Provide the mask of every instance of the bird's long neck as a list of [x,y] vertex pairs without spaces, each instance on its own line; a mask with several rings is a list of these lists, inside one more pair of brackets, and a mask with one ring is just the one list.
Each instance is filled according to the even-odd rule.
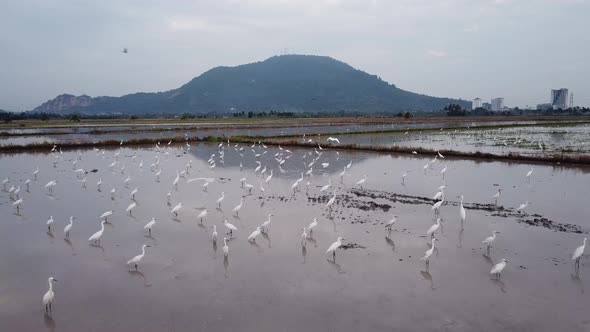
[[463,206],[463,197],[461,197],[461,201],[460,202],[461,206]]
[[53,290],[53,286],[51,280],[48,280],[49,287],[49,291],[52,292]]
[[142,256],[146,255],[145,254],[145,246],[142,246]]
[[101,232],[103,232],[105,228],[104,223],[101,223]]

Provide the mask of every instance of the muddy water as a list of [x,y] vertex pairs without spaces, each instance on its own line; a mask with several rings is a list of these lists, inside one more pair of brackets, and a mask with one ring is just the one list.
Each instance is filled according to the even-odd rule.
[[0,145],[21,145],[48,142],[53,143],[88,142],[110,140],[119,140],[168,138],[185,135],[190,138],[203,138],[209,136],[219,137],[224,136],[280,136],[306,134],[356,133],[374,131],[420,129],[447,128],[487,126],[514,124],[537,124],[533,121],[463,122],[454,122],[450,121],[427,123],[421,122],[409,123],[346,125],[339,124],[323,125],[305,124],[307,125],[293,124],[280,125],[274,124],[249,125],[239,124],[206,124],[196,125],[192,124],[187,128],[187,124],[169,125],[171,124],[157,125],[109,126],[69,127],[13,129],[0,129]]
[[548,126],[537,126],[509,128],[427,131],[393,132],[389,133],[342,135],[338,137],[342,144],[354,144],[372,146],[383,146],[387,147],[398,146],[470,152],[480,152],[506,155],[512,153],[525,155],[564,154],[574,155],[579,154],[590,154],[590,127],[586,124],[578,125]]
[[[282,151],[269,147],[260,160],[274,176],[261,194],[258,176],[253,175],[256,160],[248,145],[241,156],[233,147],[225,148],[224,165],[220,161],[217,146],[196,144],[187,154],[177,148],[161,150],[124,148],[115,167],[108,169],[118,149],[100,153],[84,149],[76,167],[98,172],[88,173],[86,190],[75,176],[72,163],[79,151],[63,151],[54,169],[52,154],[20,154],[0,156],[0,178],[10,177],[9,185],[23,183],[38,164],[41,169],[29,192],[21,190],[24,201],[20,215],[16,215],[6,191],[0,191],[0,330],[38,331],[128,330],[271,331],[388,331],[395,330],[434,331],[512,330],[517,331],[582,331],[590,329],[587,311],[590,299],[586,293],[590,271],[586,255],[577,276],[568,257],[587,235],[518,223],[535,215],[581,227],[582,233],[590,230],[589,211],[584,193],[589,183],[589,169],[536,166],[529,184],[524,178],[531,165],[451,160],[422,169],[432,158],[324,151],[315,165],[308,192],[303,180],[300,193],[292,194],[291,185],[317,153],[297,148],[280,169],[274,155]],[[442,225],[429,270],[419,259],[428,248],[425,232],[434,221],[431,207],[420,197],[431,197],[442,182],[447,185],[447,202],[441,209]],[[502,217],[472,204],[489,204],[498,186],[504,189],[498,205],[510,210],[526,200],[532,202],[523,217]],[[216,249],[211,243],[211,226],[216,225],[222,238],[224,217],[239,228],[229,243],[230,256],[224,261],[221,240]],[[41,301],[49,275],[58,279],[52,317],[44,315]],[[99,228],[98,215],[107,210],[115,210],[99,247],[91,246],[86,239]],[[254,245],[246,242],[247,235],[264,221],[268,213],[274,214],[267,238],[259,235]],[[354,248],[338,251],[334,263],[324,252],[339,235]],[[501,257],[510,260],[500,282],[489,279],[489,270]],[[300,244],[301,229],[317,216],[318,224],[304,251]],[[124,263],[139,253],[143,243],[152,245],[137,272]],[[501,231],[489,257],[484,256],[481,241],[494,230]],[[330,179],[338,197],[332,214],[324,206],[332,191],[318,192]],[[468,219],[460,227],[456,195],[464,195]],[[69,242],[64,241],[62,230],[69,216],[77,216]],[[193,167],[174,190],[175,170],[183,170],[190,159]],[[171,205],[183,202],[178,218],[173,218],[165,196],[171,190]],[[162,171],[159,183],[149,167],[158,154]],[[400,220],[388,237],[383,224],[395,214]],[[124,211],[131,202],[129,192],[139,187],[132,217]],[[158,220],[151,238],[142,229],[152,216]],[[187,178],[214,177],[204,193],[200,180],[187,184]],[[239,187],[242,176],[255,186],[251,195]],[[54,178],[59,182],[51,195],[43,185]],[[203,207],[209,211],[201,226],[195,218]],[[56,220],[52,231],[48,234],[45,222],[50,214]],[[369,175],[362,191],[353,185],[365,174]],[[243,196],[244,204],[236,218],[231,211]],[[339,173],[352,159],[352,166],[340,183]],[[225,191],[222,209],[217,211],[215,200]],[[404,202],[390,199],[394,193],[411,197]],[[212,170],[206,160],[215,152],[216,166]],[[103,180],[102,191],[97,191],[96,181]],[[254,153],[264,154],[265,149],[257,146]],[[131,179],[127,189],[123,181],[128,175]],[[439,171],[446,165],[444,181]],[[401,173],[408,173],[402,186]],[[112,200],[110,189],[117,188]]]

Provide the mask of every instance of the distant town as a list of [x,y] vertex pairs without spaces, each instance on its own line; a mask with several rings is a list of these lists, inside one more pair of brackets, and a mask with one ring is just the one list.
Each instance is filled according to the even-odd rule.
[[[550,97],[549,102],[537,104],[535,109],[533,106],[527,106],[527,110],[547,111],[550,110],[564,110],[570,108],[574,108],[574,94],[569,92],[567,88],[562,88],[558,89],[552,89],[550,92]],[[504,105],[504,97],[499,97],[491,98],[490,102],[482,102],[482,99],[478,97],[472,101],[472,110],[482,110],[496,112],[510,111],[514,109]]]

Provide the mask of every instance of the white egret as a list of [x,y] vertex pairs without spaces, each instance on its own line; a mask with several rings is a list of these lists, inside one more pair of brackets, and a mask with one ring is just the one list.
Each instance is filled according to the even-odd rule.
[[113,211],[111,210],[104,212],[99,218],[99,219],[103,219],[103,217],[105,221],[107,221],[109,216],[113,215]]
[[216,201],[217,204],[219,209],[221,209],[221,204],[225,197],[224,194],[224,192],[222,192],[221,194],[221,198],[220,196]]
[[519,207],[515,210],[517,211],[521,211],[519,212],[524,213],[524,209],[530,204],[527,200],[526,202],[519,205]]
[[223,221],[223,222],[226,228],[228,228],[230,233],[230,238],[233,234],[234,229],[236,231],[237,231],[237,227],[230,223],[226,220]]
[[351,168],[352,164],[352,160],[348,163],[350,164],[347,164],[346,168],[349,169]]
[[307,240],[307,236],[306,229],[304,226],[302,229],[303,231],[301,235],[300,234],[301,241],[301,245],[302,247],[306,247]]
[[65,238],[68,239],[69,239],[69,234],[73,225],[73,220],[74,222],[75,218],[76,217],[70,216],[69,220],[70,220],[69,224],[66,225],[64,229]]
[[30,184],[31,180],[29,179],[28,178],[25,182],[26,187],[26,191],[28,192],[30,188]]
[[428,268],[429,264],[429,260],[434,251],[436,238],[432,238],[431,247],[430,249],[426,251],[424,256],[420,259],[426,262],[426,265]]
[[51,232],[51,226],[53,225],[54,221],[53,217],[51,215],[50,217],[46,222],[47,228],[48,226],[48,231]]
[[336,250],[342,246],[342,240],[344,240],[344,238],[340,237],[338,237],[336,241],[337,242],[332,243],[328,249],[327,248],[326,254],[332,253],[334,260],[335,258],[335,254]]
[[245,178],[241,178],[240,181],[242,190],[244,188],[244,184],[247,179]]
[[132,203],[127,207],[126,212],[128,212],[131,217],[132,215],[132,210],[138,205],[136,204],[138,203],[134,202]]
[[405,184],[405,179],[407,176],[407,172],[406,172],[402,174],[402,184],[406,185]]
[[173,182],[173,186],[177,189],[179,180],[180,180],[180,175],[178,171],[176,171],[176,177]]
[[460,195],[460,205],[459,209],[461,221],[462,224],[465,221],[466,217],[466,212],[464,207],[463,206],[464,195]]
[[151,220],[151,221],[147,223],[144,227],[144,230],[148,230],[149,235],[151,236],[151,232],[153,227],[156,223],[156,220],[153,216]]
[[45,311],[47,312],[51,312],[52,308],[52,303],[55,297],[55,294],[53,290],[53,282],[57,282],[57,279],[53,278],[54,277],[49,277],[48,280],[49,287],[48,291],[44,294],[42,301],[42,302],[45,307]]
[[177,205],[172,208],[171,213],[172,213],[176,216],[178,216],[178,211],[182,208],[182,204],[180,201]]
[[273,170],[271,170],[271,172],[269,176],[265,179],[265,183],[269,183],[273,176]]
[[442,190],[438,192],[433,196],[432,200],[433,199],[434,200],[438,200],[442,198],[444,195],[444,191]]
[[267,233],[271,222],[271,217],[275,215],[271,214],[268,214],[267,220],[261,225],[261,228],[262,232]]
[[497,193],[492,196],[493,199],[494,197],[495,201],[495,205],[498,205],[498,200],[501,195],[501,190],[503,190],[499,188]]
[[116,188],[112,188],[110,192],[111,194],[111,198],[114,199],[114,196],[116,192]]
[[166,196],[167,198],[167,202],[170,203],[171,197],[171,191],[169,191]]
[[433,204],[433,206],[431,208],[434,212],[435,217],[438,216],[440,208],[444,202],[444,195],[441,200]]
[[142,253],[134,257],[127,261],[127,265],[134,264],[136,271],[138,268],[138,263],[141,262],[145,255],[145,248],[148,247],[152,247],[149,245],[143,244],[142,247]]
[[100,244],[100,241],[105,229],[104,225],[106,222],[107,221],[103,220],[101,222],[101,229],[92,235],[88,240],[90,241],[94,241],[95,244]]
[[324,185],[320,190],[320,192],[323,192],[329,189],[331,185],[331,179],[329,179],[328,184]]
[[135,195],[138,191],[138,188],[137,187],[131,191],[130,195],[132,200],[135,200]]
[[363,189],[363,185],[367,180],[367,175],[365,174],[363,178],[356,183],[356,184],[360,186],[361,189]]
[[12,206],[16,206],[17,212],[17,214],[20,213],[20,205],[21,205],[23,201],[22,197],[21,199],[19,199],[12,203]]
[[223,252],[225,257],[228,257],[229,253],[229,248],[227,244],[227,239],[228,238],[224,237],[224,241]]
[[243,198],[241,198],[239,204],[233,208],[232,213],[233,211],[236,215],[237,217],[239,214],[239,212],[243,205]]
[[343,177],[346,173],[346,169],[348,168],[344,167],[342,172],[339,174],[341,183],[343,182]]
[[307,229],[309,232],[310,237],[312,236],[313,230],[318,224],[317,222],[317,218],[314,218],[312,222],[308,225]]
[[584,238],[583,243],[582,245],[576,248],[572,256],[572,260],[575,260],[575,265],[576,271],[578,271],[581,257],[583,255],[585,248],[587,240],[587,238]]
[[487,237],[487,238],[482,241],[482,244],[486,245],[487,251],[489,252],[492,242],[494,242],[496,239],[496,234],[500,233],[499,232],[494,230],[492,233],[492,236]]
[[214,243],[217,243],[217,239],[218,235],[216,225],[214,225],[213,228],[212,239]]
[[338,138],[330,137],[329,138],[328,136],[327,141],[333,142],[337,142],[336,143],[340,144],[340,142]]
[[435,233],[440,227],[440,218],[437,218],[436,223],[429,228],[426,233],[430,238],[433,238],[435,234]]
[[257,227],[248,237],[248,241],[250,242],[254,242],[256,241],[256,237],[260,235],[261,233],[261,227]]
[[491,275],[496,275],[497,279],[500,279],[503,269],[505,268],[508,261],[506,259],[502,259],[500,262],[494,265],[490,272]]
[[447,170],[447,166],[446,166],[440,171],[442,172],[440,172],[444,180],[445,177],[445,174]]
[[100,191],[101,189],[102,182],[102,178],[101,177],[97,183],[97,190]]
[[34,176],[34,180],[37,180],[37,176],[39,172],[39,167],[37,166],[36,170],[31,174]]
[[53,187],[56,186],[57,182],[56,180],[51,180],[53,181],[49,181],[45,186],[45,188],[48,188],[48,190],[50,193],[53,192]]
[[386,223],[385,227],[388,232],[391,233],[392,227],[393,225],[397,223],[398,219],[398,216],[393,216],[393,218]]
[[526,181],[530,183],[530,179],[532,174],[533,174],[534,168],[531,168],[531,170],[527,172],[526,177]]
[[336,196],[335,190],[333,193],[333,197],[327,202],[326,207],[328,207],[330,210],[331,212],[332,206],[335,202]]
[[207,209],[203,209],[199,214],[197,217],[197,219],[199,219],[201,223],[203,222],[203,218],[207,215],[208,212]]

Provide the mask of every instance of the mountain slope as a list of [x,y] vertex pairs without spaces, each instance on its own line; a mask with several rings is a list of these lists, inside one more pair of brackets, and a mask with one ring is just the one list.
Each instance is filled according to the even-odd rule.
[[89,113],[122,113],[126,114],[165,113],[179,114],[184,112],[199,113],[223,113],[239,111],[283,110],[296,111],[352,111],[369,113],[380,112],[392,112],[442,109],[448,103],[458,103],[465,107],[469,106],[467,101],[421,95],[399,89],[375,76],[356,69],[342,62],[322,56],[286,55],[272,57],[264,61],[233,67],[216,67],[204,73],[177,89],[158,93],[139,93],[116,97],[104,97],[63,100],[63,95],[38,107],[35,111],[70,113],[74,112]]

